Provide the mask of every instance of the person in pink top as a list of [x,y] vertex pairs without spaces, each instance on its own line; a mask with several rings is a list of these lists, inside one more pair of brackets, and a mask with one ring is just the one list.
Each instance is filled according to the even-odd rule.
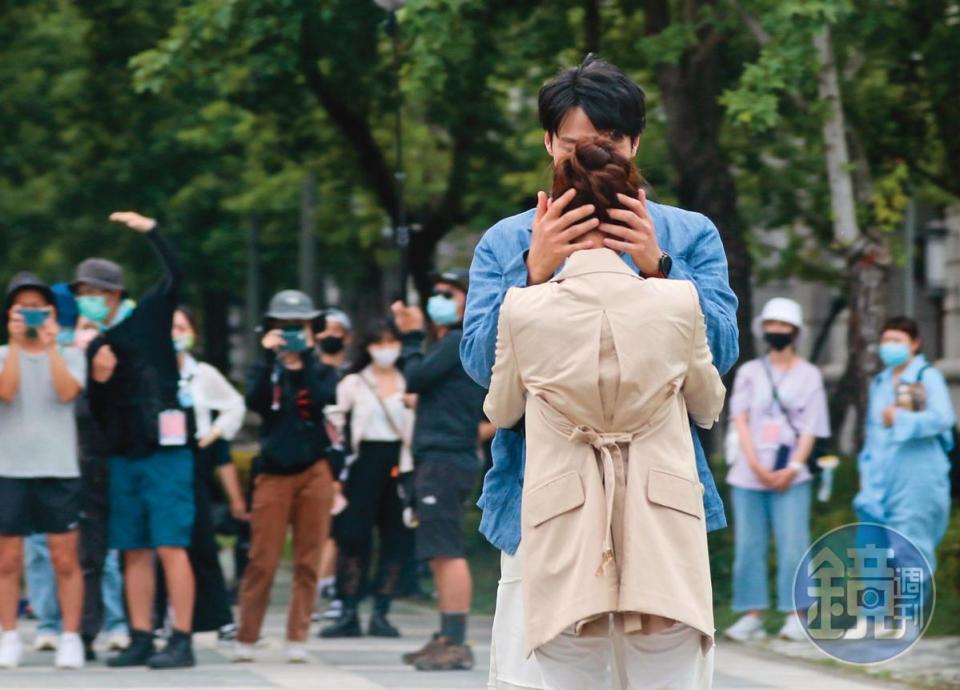
[[733,610],[746,614],[725,632],[726,637],[740,641],[765,637],[762,615],[769,606],[767,566],[770,532],[774,536],[777,552],[777,608],[788,615],[779,635],[788,639],[804,639],[804,632],[793,606],[793,581],[797,567],[810,543],[809,530],[812,476],[806,464],[817,438],[830,437],[828,408],[822,376],[817,367],[797,354],[797,344],[804,331],[801,305],[785,297],[770,300],[754,323],[754,335],[763,338],[769,349],[768,354],[743,364],[737,373],[729,403],[730,421],[735,425],[738,442],[727,477],[730,486],[734,518]]

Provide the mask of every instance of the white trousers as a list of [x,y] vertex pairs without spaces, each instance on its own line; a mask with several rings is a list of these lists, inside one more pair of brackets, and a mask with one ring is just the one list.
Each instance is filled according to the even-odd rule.
[[705,655],[701,652],[699,631],[679,623],[659,633],[626,635],[614,630],[610,637],[577,637],[571,628],[539,648],[528,658],[524,656],[524,626],[520,554],[512,557],[503,552],[491,648],[488,690],[711,690],[713,677],[714,647]]

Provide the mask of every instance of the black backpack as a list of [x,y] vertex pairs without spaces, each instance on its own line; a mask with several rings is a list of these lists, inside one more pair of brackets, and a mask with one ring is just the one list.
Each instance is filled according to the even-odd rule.
[[[942,437],[938,437],[945,453],[948,457],[950,461],[950,474],[951,496],[956,499],[960,499],[960,448],[958,448],[958,428],[955,424],[951,431],[952,437],[952,448],[944,441]],[[924,373],[934,365],[926,364],[919,372],[917,378],[917,383],[922,383]]]

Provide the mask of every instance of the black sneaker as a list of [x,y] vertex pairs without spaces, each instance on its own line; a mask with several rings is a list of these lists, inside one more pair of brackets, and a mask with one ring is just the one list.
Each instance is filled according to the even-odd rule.
[[236,623],[228,623],[218,629],[217,636],[218,634],[218,641],[222,643],[231,642],[236,640],[238,629]]
[[86,662],[94,662],[97,660],[97,656],[93,646],[94,639],[84,635],[82,639],[84,650],[84,657]]
[[108,667],[119,668],[145,665],[155,652],[152,633],[133,629],[131,633],[131,641],[129,647],[106,661]]
[[318,635],[321,638],[349,638],[360,637],[363,635],[356,607],[345,605],[340,616],[337,621],[321,629]]
[[371,617],[368,628],[368,635],[375,637],[392,638],[397,638],[401,637],[400,631],[390,623],[385,614],[377,612],[374,612]]
[[152,669],[169,669],[193,667],[196,663],[192,648],[192,634],[174,630],[163,650],[152,655],[146,664]]

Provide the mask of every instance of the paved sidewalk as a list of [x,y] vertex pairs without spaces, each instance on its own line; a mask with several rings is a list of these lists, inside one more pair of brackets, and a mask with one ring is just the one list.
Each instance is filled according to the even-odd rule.
[[[137,669],[120,671],[106,668],[101,661],[75,673],[52,669],[53,653],[27,653],[20,669],[0,672],[0,687],[21,690],[104,690],[170,688],[185,690],[206,690],[216,688],[275,688],[289,690],[381,690],[387,688],[413,690],[486,689],[490,631],[490,618],[475,616],[471,621],[470,636],[479,665],[471,672],[421,673],[401,664],[400,655],[420,646],[436,628],[436,614],[426,608],[400,604],[391,618],[406,636],[398,640],[369,638],[342,640],[322,640],[312,637],[308,645],[314,660],[308,664],[292,665],[284,663],[283,635],[285,618],[282,603],[289,589],[288,578],[283,578],[275,589],[276,602],[270,609],[264,632],[264,643],[254,664],[234,664],[229,661],[228,649],[217,645],[214,634],[197,635],[198,666],[191,670],[160,672]],[[905,686],[882,684],[876,679],[801,661],[791,661],[720,639],[718,643],[714,690],[870,690]],[[31,643],[34,624],[26,622],[20,626],[25,645]]]

